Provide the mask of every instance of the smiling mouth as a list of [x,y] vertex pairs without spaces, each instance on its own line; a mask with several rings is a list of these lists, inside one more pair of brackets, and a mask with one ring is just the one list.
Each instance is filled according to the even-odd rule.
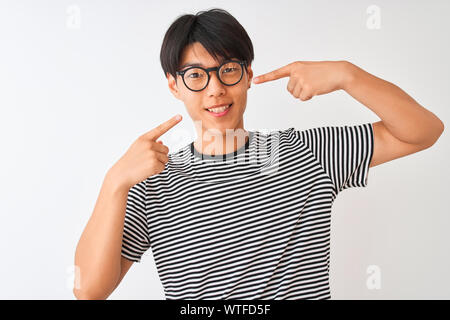
[[227,106],[226,106],[215,108],[206,109],[208,112],[216,114],[220,114],[231,108],[231,106],[234,104],[232,103]]

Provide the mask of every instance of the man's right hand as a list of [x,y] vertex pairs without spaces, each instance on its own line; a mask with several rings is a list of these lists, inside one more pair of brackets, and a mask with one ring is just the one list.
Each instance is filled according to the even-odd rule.
[[130,147],[127,151],[113,166],[108,173],[112,174],[114,178],[120,180],[117,182],[129,188],[151,176],[155,175],[163,171],[168,160],[169,148],[162,143],[158,138],[182,120],[181,114],[178,121],[175,116],[151,130],[140,136]]

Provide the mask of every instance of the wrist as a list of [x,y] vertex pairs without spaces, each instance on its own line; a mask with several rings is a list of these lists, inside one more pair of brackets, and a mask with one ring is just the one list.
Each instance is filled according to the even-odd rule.
[[127,182],[120,170],[119,170],[114,166],[107,171],[107,172],[104,179],[104,182],[112,187],[118,191],[120,190],[124,190],[128,191],[132,186],[127,183]]

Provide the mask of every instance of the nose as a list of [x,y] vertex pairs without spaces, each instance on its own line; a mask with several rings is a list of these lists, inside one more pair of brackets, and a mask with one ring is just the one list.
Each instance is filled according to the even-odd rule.
[[225,85],[221,83],[218,77],[216,72],[210,72],[210,80],[205,90],[206,90],[208,95],[217,95],[224,94],[226,90]]

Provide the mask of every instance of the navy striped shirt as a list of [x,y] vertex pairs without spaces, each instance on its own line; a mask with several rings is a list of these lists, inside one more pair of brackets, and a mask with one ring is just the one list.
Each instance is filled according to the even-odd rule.
[[169,153],[169,159],[163,171],[133,186],[128,193],[121,254],[131,261],[140,262],[142,255],[151,248],[166,299],[330,299],[329,274],[331,209],[336,196],[345,189],[353,187],[366,187],[370,162],[373,152],[373,128],[371,123],[349,126],[330,126],[299,130],[292,128],[267,132],[250,130],[247,143],[233,153],[215,156],[203,155],[194,148],[193,142],[173,153]]

